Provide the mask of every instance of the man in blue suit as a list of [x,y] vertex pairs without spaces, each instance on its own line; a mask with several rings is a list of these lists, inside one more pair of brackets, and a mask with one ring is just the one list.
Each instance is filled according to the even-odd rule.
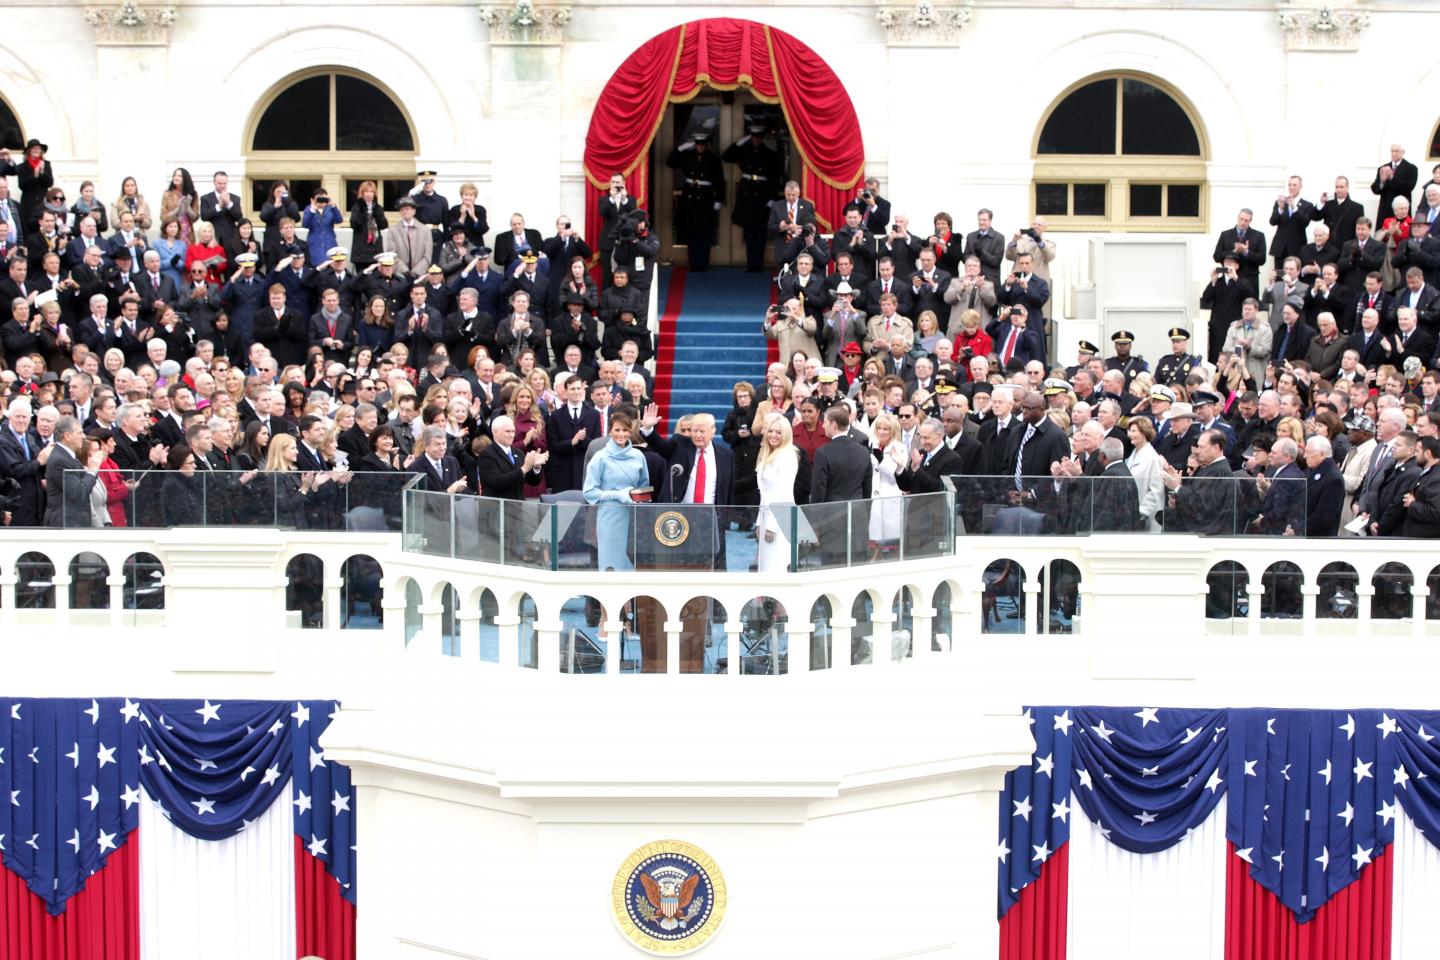
[[1013,362],[1018,361],[1022,367],[1031,360],[1045,360],[1042,342],[1036,330],[1029,326],[1029,309],[1024,304],[1016,304],[1006,309],[1002,309],[997,318],[988,325],[987,331],[993,339],[997,356],[1003,369],[1008,370]]
[[1269,484],[1262,503],[1260,514],[1254,522],[1259,532],[1277,535],[1305,533],[1306,495],[1305,473],[1295,462],[1299,455],[1299,448],[1292,439],[1282,438],[1275,441],[1270,452],[1270,467],[1267,472]]

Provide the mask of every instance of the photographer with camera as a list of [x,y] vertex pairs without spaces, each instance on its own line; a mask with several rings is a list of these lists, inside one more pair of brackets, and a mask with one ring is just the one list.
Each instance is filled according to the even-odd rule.
[[815,336],[817,325],[815,318],[807,313],[797,297],[782,297],[782,305],[771,305],[767,309],[762,328],[765,338],[778,341],[780,357],[791,357],[799,351],[810,357],[817,357],[821,355]]
[[[1036,216],[1033,220],[1030,228],[1016,231],[1007,245],[1005,251],[1005,258],[1016,263],[1020,255],[1030,253],[1033,272],[1048,285],[1050,281],[1050,263],[1055,259],[1056,249],[1055,242],[1044,238],[1047,227],[1044,217]],[[1049,303],[1048,298],[1042,308],[1048,317]]]
[[724,172],[720,159],[710,151],[710,132],[702,128],[676,147],[667,158],[667,166],[678,171],[681,198],[677,212],[677,226],[680,239],[688,246],[688,263],[691,271],[702,272],[708,270],[711,247],[714,243],[719,211],[725,198]]
[[887,229],[882,224],[881,231],[874,231],[877,241],[877,270],[879,262],[888,259],[892,262],[895,272],[904,277],[908,277],[914,270],[920,251],[925,244],[920,238],[910,233],[908,215],[897,215],[894,224]]
[[612,257],[617,238],[617,233],[623,219],[638,208],[636,200],[628,194],[624,174],[616,172],[611,177],[607,192],[597,201],[601,225],[601,234],[597,244],[604,273],[603,286],[609,287],[612,280]]
[[885,232],[890,221],[891,203],[879,193],[879,179],[872,176],[865,178],[863,186],[852,202],[861,209],[862,217],[861,225],[872,234],[879,235]]
[[301,225],[308,231],[307,240],[310,262],[316,264],[323,263],[326,259],[328,250],[336,245],[335,229],[343,220],[341,213],[330,201],[328,193],[323,187],[316,190],[312,197],[311,202],[302,215]]
[[616,242],[612,252],[611,269],[612,277],[623,265],[628,272],[629,283],[641,299],[638,315],[643,321],[646,317],[649,290],[653,280],[655,262],[659,252],[659,238],[651,233],[648,213],[642,209],[637,209],[623,217],[616,231]]
[[[808,253],[802,253],[796,258],[794,271],[782,275],[778,285],[778,295],[781,302],[793,299],[799,300],[802,312],[817,322],[828,305],[828,295],[823,275],[815,271],[813,258]],[[819,356],[817,351],[811,356]]]

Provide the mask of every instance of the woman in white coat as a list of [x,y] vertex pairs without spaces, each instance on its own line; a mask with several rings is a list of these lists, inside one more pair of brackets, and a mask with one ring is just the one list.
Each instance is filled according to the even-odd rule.
[[757,556],[757,572],[780,572],[788,569],[791,559],[792,514],[794,514],[794,489],[799,466],[799,451],[794,445],[791,425],[784,415],[772,412],[765,420],[762,443],[756,462],[756,472],[760,503],[756,527],[758,543]]
[[903,494],[896,482],[896,474],[905,468],[907,457],[906,446],[899,441],[901,431],[898,420],[893,414],[882,413],[870,424],[872,465],[872,500],[869,523],[870,559],[878,559],[881,553],[895,550],[898,546],[904,525],[904,507]]
[[1145,518],[1149,531],[1161,531],[1161,524],[1154,518],[1165,506],[1164,467],[1166,462],[1154,449],[1152,444],[1155,434],[1154,426],[1149,419],[1137,416],[1130,420],[1127,431],[1134,449],[1125,461],[1137,486],[1140,514]]

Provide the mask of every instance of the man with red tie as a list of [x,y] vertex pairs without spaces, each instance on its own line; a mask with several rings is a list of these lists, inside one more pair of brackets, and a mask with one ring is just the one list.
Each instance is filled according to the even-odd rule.
[[[640,426],[647,445],[669,461],[665,483],[660,499],[667,503],[719,506],[730,506],[733,502],[733,456],[731,451],[714,443],[716,428],[714,417],[707,412],[691,415],[689,434],[664,437],[653,431],[659,415],[657,407],[652,403],[646,409]],[[719,511],[695,511],[689,518],[697,532],[714,527],[716,569],[724,569],[724,532],[715,521]]]

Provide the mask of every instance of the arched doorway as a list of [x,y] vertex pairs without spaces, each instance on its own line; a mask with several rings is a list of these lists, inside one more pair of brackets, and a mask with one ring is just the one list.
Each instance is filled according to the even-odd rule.
[[321,67],[287,77],[261,98],[246,136],[247,180],[243,200],[252,219],[257,218],[270,184],[285,179],[302,211],[317,188],[324,187],[336,201],[343,197],[346,212],[362,181],[375,180],[382,205],[389,210],[415,183],[417,140],[412,123],[396,98],[371,77],[344,67]]
[[16,114],[10,105],[4,98],[0,96],[0,145],[11,147],[19,147],[25,143],[25,139],[23,129]]
[[[692,125],[714,120],[719,151],[739,137],[747,118],[773,118],[771,147],[791,148],[803,197],[815,203],[820,228],[827,231],[842,220],[843,205],[854,198],[863,179],[864,149],[858,119],[847,92],[826,61],[808,46],[783,31],[749,20],[718,18],[694,21],[665,31],[638,47],[619,67],[599,96],[587,135],[584,164],[591,195],[586,207],[586,236],[600,238],[598,203],[616,172],[625,177],[627,191],[662,227],[662,257],[674,252],[673,234],[662,226],[671,199],[656,192],[674,184],[667,171],[664,180],[656,177],[665,157]],[[726,208],[718,219],[727,232],[731,221]],[[744,257],[737,240],[726,256],[733,261],[737,248]],[[686,105],[690,109],[672,114],[671,105]],[[733,198],[733,183],[725,198],[726,207]]]

